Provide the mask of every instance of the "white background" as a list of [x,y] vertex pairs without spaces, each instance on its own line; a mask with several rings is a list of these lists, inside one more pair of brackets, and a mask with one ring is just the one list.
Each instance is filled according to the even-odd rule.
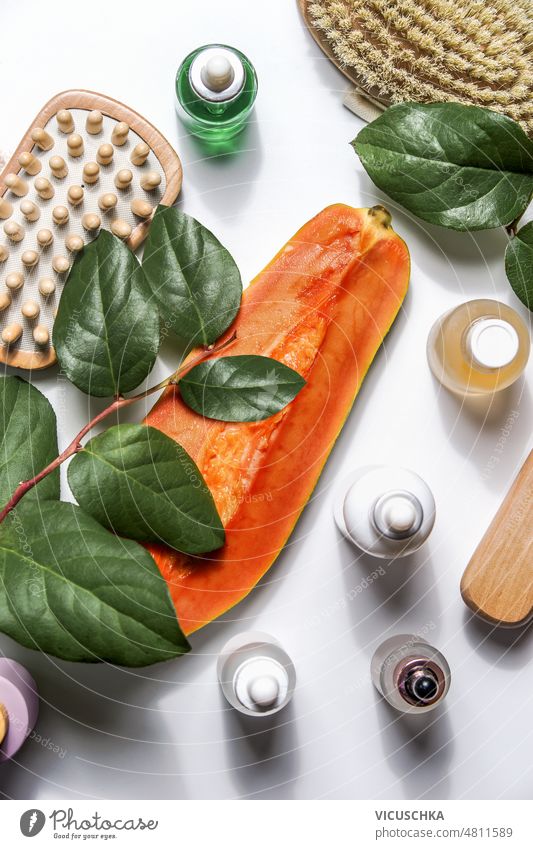
[[[487,405],[464,404],[436,385],[425,363],[425,338],[436,316],[470,297],[497,297],[525,314],[506,283],[503,266],[506,233],[498,230],[473,237],[431,227],[413,219],[386,200],[412,256],[412,284],[401,315],[372,367],[318,487],[286,550],[261,585],[225,618],[192,637],[192,653],[181,660],[139,671],[63,663],[25,650],[2,636],[0,650],[29,666],[43,697],[37,731],[46,741],[30,740],[13,763],[0,767],[0,790],[7,798],[529,798],[533,789],[531,634],[496,632],[471,618],[459,595],[459,580],[469,558],[530,448],[532,397],[524,380]],[[142,2],[45,3],[4,0],[2,7],[2,127],[0,145],[7,154],[14,149],[33,115],[57,91],[78,86],[101,91],[132,106],[154,123],[177,149],[185,170],[180,206],[214,231],[234,254],[245,280],[249,280],[308,218],[333,201],[364,207],[385,200],[367,178],[349,143],[363,124],[341,105],[345,79],[328,63],[302,25],[294,0]],[[332,521],[332,485],[358,465],[377,462],[402,464],[418,471],[435,491],[438,521],[428,545],[408,562],[401,562],[351,602],[348,595],[377,565],[340,538]],[[194,47],[216,40],[240,47],[256,65],[261,86],[254,118],[233,157],[211,158],[179,125],[173,109],[173,77],[182,57]],[[294,702],[265,729],[244,723],[223,701],[215,677],[215,658],[227,638],[250,626],[274,633],[293,657],[300,679]],[[371,652],[387,635],[424,630],[448,658],[455,676],[445,708],[422,723],[402,720],[380,700],[368,680]],[[60,444],[64,445],[99,406],[71,386],[57,385],[55,368],[33,378],[57,408]],[[166,342],[156,371],[162,377],[174,369],[178,348]],[[508,416],[515,419],[496,467],[487,469]],[[66,754],[61,756],[46,748],[47,740]]]

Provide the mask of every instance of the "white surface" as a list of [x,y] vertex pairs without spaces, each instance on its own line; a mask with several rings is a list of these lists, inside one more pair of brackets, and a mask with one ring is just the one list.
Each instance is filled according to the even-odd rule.
[[[258,272],[300,225],[326,205],[339,200],[360,207],[383,201],[392,210],[395,228],[407,241],[412,255],[412,283],[403,310],[367,378],[316,491],[283,555],[260,586],[238,607],[192,639],[192,654],[178,661],[141,671],[71,664],[41,657],[1,637],[1,650],[26,664],[38,682],[43,699],[37,737],[29,741],[16,762],[0,768],[0,785],[6,797],[213,798],[457,798],[530,797],[533,789],[531,633],[495,632],[471,618],[459,595],[459,579],[471,554],[531,446],[531,374],[491,402],[464,404],[436,384],[427,367],[424,344],[431,325],[442,312],[471,297],[495,297],[522,310],[505,281],[503,259],[506,237],[502,230],[470,236],[442,230],[411,219],[373,187],[349,144],[362,123],[341,105],[344,80],[323,56],[301,24],[294,0],[271,0],[268,6],[233,0],[222,6],[212,0],[152,3],[146,20],[147,4],[94,1],[90,9],[55,0],[52,34],[49,4],[10,0],[3,4],[3,29],[18,36],[4,39],[1,60],[3,90],[1,146],[8,152],[18,141],[34,113],[53,93],[76,85],[103,91],[131,105],[151,120],[176,147],[185,166],[181,207],[214,230],[235,256],[246,281]],[[333,525],[331,487],[340,476],[365,463],[393,463],[413,468],[428,482],[437,500],[437,521],[430,541],[414,557],[391,568],[354,551]],[[257,67],[260,88],[254,120],[235,155],[212,159],[177,123],[173,105],[173,77],[182,58],[197,45],[218,41],[233,44],[248,54]],[[299,683],[292,703],[271,721],[271,731],[247,736],[250,726],[226,704],[215,677],[216,656],[227,639],[245,628],[265,629],[278,637],[295,662]],[[444,652],[453,669],[453,683],[444,707],[421,724],[391,711],[370,684],[369,667],[373,650],[387,635],[416,631]],[[56,406],[62,446],[87,419],[89,409],[101,409],[51,370],[34,378]],[[176,347],[167,339],[156,371],[162,377],[174,368]]]

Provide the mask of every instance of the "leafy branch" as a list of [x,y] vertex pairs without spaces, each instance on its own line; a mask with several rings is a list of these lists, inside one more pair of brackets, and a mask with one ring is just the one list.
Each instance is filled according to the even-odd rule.
[[[47,399],[32,385],[17,377],[0,377],[0,503],[6,502],[0,513],[0,630],[24,645],[70,660],[107,661],[136,667],[184,654],[190,648],[177,621],[167,585],[142,542],[156,541],[192,556],[210,552],[224,544],[225,532],[214,499],[199,469],[183,447],[157,429],[144,425],[118,424],[83,443],[92,429],[116,412],[189,377],[180,397],[197,414],[231,422],[257,421],[279,413],[298,393],[305,382],[291,369],[268,357],[216,357],[235,341],[235,334],[214,344],[229,329],[240,308],[243,285],[234,259],[209,230],[177,209],[160,207],[152,222],[141,266],[123,242],[104,230],[76,256],[61,298],[52,338],[62,373],[86,395],[110,398],[108,405],[81,429],[62,452],[58,452],[55,414]],[[129,395],[147,378],[157,358],[163,327],[179,336],[189,349],[201,349],[169,376],[145,391]],[[69,458],[68,483],[79,506],[59,501],[59,467]]]
[[533,196],[533,142],[516,122],[503,115],[484,108],[456,103],[404,103],[389,107],[380,117],[363,128],[352,143],[365,169],[375,184],[408,210],[428,222],[460,231],[474,231],[504,226],[510,238],[505,257],[506,274],[515,293],[528,309],[533,309],[533,240],[531,223],[518,230],[518,225]]
[[76,435],[66,448],[38,473],[28,480],[20,482],[9,500],[0,512],[0,524],[30,490],[61,466],[64,462],[83,449],[82,440],[92,429],[111,415],[172,385],[176,385],[185,374],[208,357],[223,350],[235,341],[236,333],[219,345],[205,349],[178,369],[174,373],[157,384],[142,392],[129,397],[118,396],[103,410],[91,419]]

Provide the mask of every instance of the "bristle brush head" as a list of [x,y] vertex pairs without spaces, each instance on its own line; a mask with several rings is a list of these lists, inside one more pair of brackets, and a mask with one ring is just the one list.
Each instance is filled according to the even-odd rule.
[[386,104],[408,101],[424,102],[455,101],[482,106],[504,113],[521,124],[528,134],[533,135],[533,14],[530,0],[487,0],[482,4],[476,0],[428,0],[424,3],[413,0],[302,0],[309,23],[323,49],[359,88]]

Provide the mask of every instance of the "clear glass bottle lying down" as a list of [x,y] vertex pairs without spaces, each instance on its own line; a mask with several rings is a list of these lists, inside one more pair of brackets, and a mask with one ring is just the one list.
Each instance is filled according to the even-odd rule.
[[500,302],[488,299],[470,300],[447,312],[436,321],[429,334],[427,344],[427,354],[429,365],[435,377],[449,390],[464,395],[479,395],[488,394],[506,388],[519,378],[526,366],[530,350],[530,336],[525,323],[515,310]]

